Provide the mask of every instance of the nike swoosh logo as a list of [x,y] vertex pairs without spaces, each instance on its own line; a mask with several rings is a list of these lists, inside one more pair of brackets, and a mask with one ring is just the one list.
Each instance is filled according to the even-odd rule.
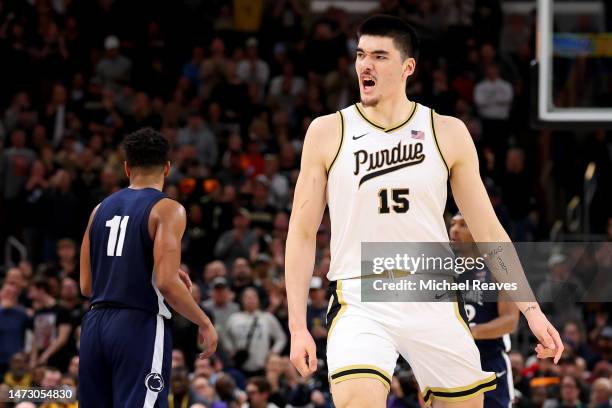
[[501,377],[505,375],[507,371],[508,370],[504,370],[504,371],[497,373],[496,371],[495,375],[496,373],[496,377]]
[[358,136],[353,135],[353,137],[352,135],[353,140],[357,140],[369,134],[369,132],[367,132],[363,134]]
[[448,293],[449,292],[445,292],[441,294],[437,294],[433,297],[437,300],[438,300],[447,295]]

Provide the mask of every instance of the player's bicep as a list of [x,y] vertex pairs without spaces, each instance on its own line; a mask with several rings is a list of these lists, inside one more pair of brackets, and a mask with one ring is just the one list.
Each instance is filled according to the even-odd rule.
[[328,117],[324,119],[320,118],[312,123],[306,135],[302,152],[300,172],[295,188],[290,227],[299,229],[304,234],[315,234],[321,220],[326,203],[327,169],[329,159],[331,146],[328,141],[324,142],[325,132],[334,132],[335,122]]
[[153,250],[155,269],[155,277],[157,286],[162,289],[170,279],[175,279],[178,275],[178,269],[180,265],[181,247],[181,240],[186,224],[185,210],[181,205],[171,200],[163,199],[152,209],[152,215],[157,219],[154,240],[154,246]]

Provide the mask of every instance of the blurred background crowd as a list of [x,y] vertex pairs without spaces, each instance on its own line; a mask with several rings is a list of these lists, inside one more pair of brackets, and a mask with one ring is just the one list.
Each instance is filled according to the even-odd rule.
[[[184,205],[188,215],[182,260],[194,283],[193,296],[215,323],[221,341],[216,356],[198,361],[197,328],[177,315],[173,320],[174,344],[170,407],[326,407],[331,405],[325,363],[327,284],[330,226],[327,214],[317,233],[316,266],[311,284],[307,320],[318,347],[319,371],[311,378],[301,378],[288,362],[287,305],[283,279],[285,242],[304,133],[312,119],[358,101],[358,85],[353,65],[357,24],[363,17],[335,7],[315,14],[310,0],[198,0],[133,2],[125,0],[72,1],[68,0],[0,0],[0,248],[5,259],[0,262],[0,393],[13,386],[77,386],[79,326],[88,304],[79,291],[79,244],[91,209],[108,195],[126,186],[120,144],[125,134],[147,125],[162,132],[172,145],[172,168],[164,192]],[[482,176],[498,216],[515,241],[548,240],[554,223],[564,217],[569,201],[583,190],[583,175],[589,163],[596,163],[600,179],[610,181],[612,148],[604,130],[590,132],[534,130],[530,127],[531,69],[535,40],[533,14],[504,15],[500,0],[381,0],[376,11],[403,17],[415,26],[423,41],[416,74],[407,81],[409,98],[465,121],[478,149]],[[518,407],[609,407],[612,394],[612,325],[608,304],[577,304],[577,319],[558,321],[567,349],[559,366],[534,360],[529,341],[510,354]],[[601,183],[592,200],[589,230],[600,239],[612,241],[611,187]],[[392,382],[389,407],[419,407],[416,382],[405,362],[400,362]],[[249,345],[247,361],[235,361],[234,354]],[[449,199],[448,215],[455,210]]]

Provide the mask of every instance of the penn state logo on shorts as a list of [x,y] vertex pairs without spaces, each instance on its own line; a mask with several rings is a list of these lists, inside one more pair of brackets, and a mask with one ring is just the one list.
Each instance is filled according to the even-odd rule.
[[150,372],[146,377],[144,382],[146,386],[150,391],[159,393],[163,390],[164,386],[164,382],[162,377],[160,373]]

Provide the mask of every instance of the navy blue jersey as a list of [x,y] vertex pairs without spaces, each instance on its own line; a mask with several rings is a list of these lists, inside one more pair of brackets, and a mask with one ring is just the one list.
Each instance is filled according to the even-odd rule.
[[[499,317],[498,307],[498,303],[490,298],[495,298],[498,296],[492,296],[492,293],[477,293],[483,291],[474,290],[470,284],[471,290],[464,293],[465,307],[469,325],[486,323],[498,317]],[[509,335],[505,335],[497,339],[475,340],[481,355],[498,355],[500,351],[510,351],[510,342]],[[458,281],[462,282],[467,281],[479,280],[482,282],[491,282],[491,272],[487,269],[482,270],[468,271],[460,275]]]
[[98,208],[91,225],[89,234],[92,281],[92,304],[104,302],[120,307],[139,309],[170,318],[170,313],[159,291],[155,285],[153,274],[154,265],[153,252],[153,241],[150,236],[148,228],[149,215],[152,207],[167,195],[153,188],[137,189],[126,188],[115,193],[105,199]]

